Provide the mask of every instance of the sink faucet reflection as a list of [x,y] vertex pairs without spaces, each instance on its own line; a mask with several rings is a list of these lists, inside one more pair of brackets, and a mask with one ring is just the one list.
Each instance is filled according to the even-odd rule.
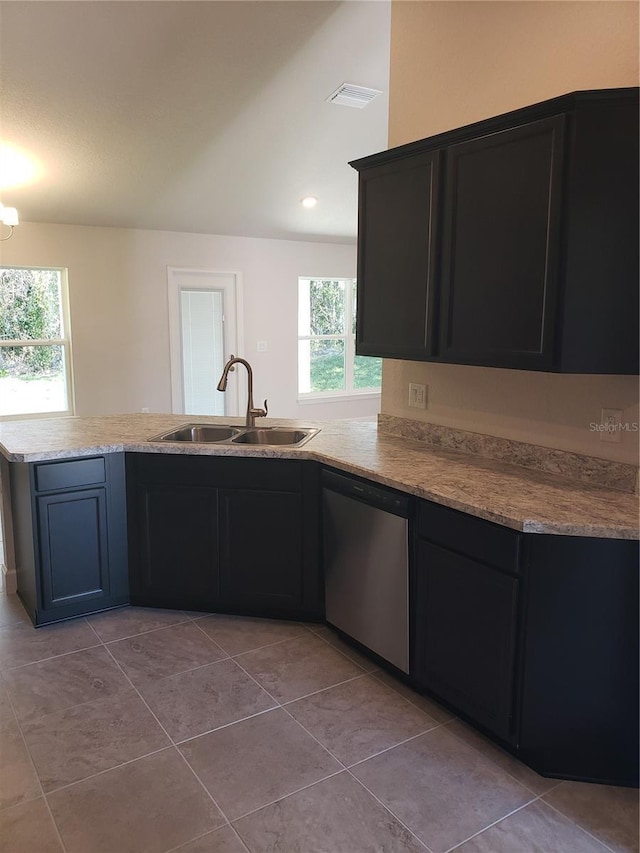
[[245,425],[248,427],[255,427],[255,421],[256,417],[266,417],[268,413],[267,400],[264,401],[264,409],[260,408],[254,408],[253,399],[253,372],[249,362],[241,358],[235,357],[232,355],[225,365],[217,389],[222,392],[226,391],[228,378],[228,374],[234,364],[239,363],[246,367],[248,375],[248,398]]

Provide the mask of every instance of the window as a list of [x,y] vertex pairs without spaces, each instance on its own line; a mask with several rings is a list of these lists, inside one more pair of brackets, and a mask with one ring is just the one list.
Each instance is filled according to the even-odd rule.
[[355,355],[356,285],[355,279],[329,279],[299,278],[298,325],[298,397],[325,397],[379,394],[381,381],[381,359]]
[[66,271],[59,269],[0,267],[0,417],[68,415],[73,413],[73,398],[71,372],[70,336]]

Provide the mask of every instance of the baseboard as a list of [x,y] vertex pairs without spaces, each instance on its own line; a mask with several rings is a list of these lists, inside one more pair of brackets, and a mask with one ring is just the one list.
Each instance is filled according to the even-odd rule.
[[15,594],[17,591],[17,576],[15,570],[10,570],[3,562],[0,566],[0,591],[6,594]]

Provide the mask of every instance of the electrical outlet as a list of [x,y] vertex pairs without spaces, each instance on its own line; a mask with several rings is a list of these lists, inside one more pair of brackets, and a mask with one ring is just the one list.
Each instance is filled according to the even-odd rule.
[[266,341],[260,340],[262,341],[257,341],[257,352],[266,352],[268,349],[268,345],[267,341]]
[[149,407],[142,407],[141,412],[144,413],[149,413],[150,410]]
[[413,383],[409,383],[409,392],[408,405],[415,408],[426,409],[427,405],[427,386],[423,384]]
[[601,441],[613,443],[620,443],[622,436],[622,427],[621,423],[623,411],[619,409],[608,409],[602,408],[601,415],[599,437]]

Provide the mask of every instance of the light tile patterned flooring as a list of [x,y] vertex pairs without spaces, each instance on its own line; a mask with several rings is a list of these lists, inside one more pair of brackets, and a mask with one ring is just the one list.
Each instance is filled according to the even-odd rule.
[[545,779],[506,754],[442,708],[407,688],[344,644],[326,627],[243,618],[128,608],[34,630],[15,596],[0,597],[0,849],[5,853],[249,853],[391,853],[427,851],[434,853],[597,853],[638,851],[638,791]]

